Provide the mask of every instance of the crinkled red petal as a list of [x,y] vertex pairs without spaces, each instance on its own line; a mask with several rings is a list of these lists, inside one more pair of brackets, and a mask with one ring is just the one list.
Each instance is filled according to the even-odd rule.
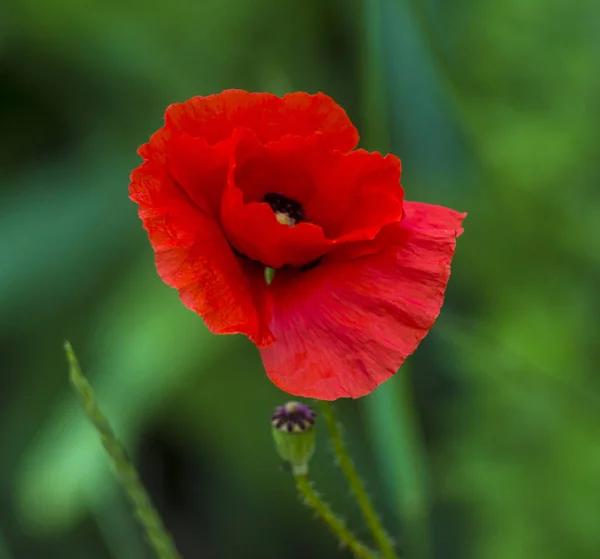
[[232,89],[215,95],[194,97],[185,102],[174,104],[168,107],[165,117],[165,130],[159,131],[153,138],[157,145],[165,141],[171,136],[184,135],[205,139],[209,145],[213,145],[230,137],[237,127],[252,129],[263,143],[275,141],[286,135],[307,136],[315,132],[322,132],[329,148],[348,152],[355,147],[359,138],[357,131],[349,119],[345,111],[328,96],[322,93],[312,95],[304,92],[290,93],[281,98],[269,93],[250,93],[245,91]]
[[[359,150],[348,154],[329,150],[318,133],[306,138],[287,136],[276,142],[261,144],[255,134],[246,130],[237,130],[228,183],[223,194],[221,209],[221,219],[228,238],[238,251],[252,259],[276,268],[286,265],[303,266],[347,242],[373,239],[384,225],[398,221],[402,215],[403,190],[399,183],[400,163],[397,158]],[[278,193],[300,203],[306,215],[306,221],[292,227],[279,222],[268,204],[263,202],[266,193]]]
[[329,400],[345,397],[356,398],[367,394],[395,373],[406,357],[411,354],[432,326],[442,306],[457,235],[462,233],[461,222],[465,215],[443,207],[417,203],[405,203],[405,216],[402,222],[388,226],[380,234],[384,239],[379,252],[348,260],[326,257],[321,264],[306,272],[278,271],[272,284],[273,312],[270,327],[277,341],[260,351],[268,376],[281,389],[294,395]]
[[253,202],[244,205],[242,192],[230,182],[223,192],[221,222],[227,233],[227,238],[239,253],[255,261],[274,268],[280,268],[287,264],[299,267],[311,262],[332,249],[333,242],[325,237],[321,228],[311,223],[301,223],[294,227],[279,223],[269,204]]
[[220,201],[227,178],[230,146],[228,142],[221,143],[216,146],[209,146],[204,139],[187,136],[180,136],[171,140],[168,145],[167,156],[167,170],[176,183],[181,186],[190,199],[196,206],[218,218],[220,211]]
[[219,224],[210,213],[202,210],[191,201],[185,191],[173,181],[164,163],[148,160],[132,173],[130,187],[130,198],[139,204],[139,213],[154,249],[158,273],[165,283],[178,289],[183,303],[202,316],[209,328],[216,333],[244,333],[260,347],[272,343],[274,339],[265,322],[268,315],[262,302],[266,288],[260,267],[248,268],[235,255],[224,237]]
[[312,195],[305,203],[307,213],[314,222],[322,226],[328,238],[335,239],[339,242],[354,240],[372,239],[383,226],[399,221],[402,216],[402,205],[404,192],[400,184],[401,167],[400,160],[392,155],[383,156],[376,152],[372,153],[362,150],[358,150],[345,154],[331,151],[319,157],[311,157],[308,164],[311,179],[317,187]]

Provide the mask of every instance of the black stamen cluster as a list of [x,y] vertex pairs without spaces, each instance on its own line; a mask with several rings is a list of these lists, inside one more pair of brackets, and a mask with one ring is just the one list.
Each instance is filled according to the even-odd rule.
[[276,193],[267,193],[264,197],[264,202],[268,203],[275,213],[281,213],[286,215],[296,223],[301,222],[305,220],[305,213],[300,203],[283,195]]

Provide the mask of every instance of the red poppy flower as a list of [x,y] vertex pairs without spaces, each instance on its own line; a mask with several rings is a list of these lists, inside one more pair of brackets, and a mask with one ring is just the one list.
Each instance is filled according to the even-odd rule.
[[[366,395],[393,374],[431,328],[442,306],[452,258],[464,215],[443,207],[405,201],[400,181],[400,161],[396,156],[355,150],[359,135],[341,107],[325,94],[293,93],[280,98],[270,94],[230,90],[217,95],[198,97],[167,108],[164,126],[138,151],[145,161],[131,174],[130,197],[136,204],[156,255],[157,272],[167,284],[177,289],[184,304],[199,314],[214,333],[244,333],[259,347],[268,376],[280,388],[294,395],[328,400]],[[266,267],[274,276],[265,276]]]

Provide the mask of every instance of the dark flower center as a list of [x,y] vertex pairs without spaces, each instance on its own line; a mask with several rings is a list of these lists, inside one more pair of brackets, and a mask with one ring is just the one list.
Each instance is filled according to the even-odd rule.
[[283,224],[293,227],[298,223],[305,220],[305,214],[301,204],[298,202],[283,195],[276,193],[266,193],[263,200],[270,205],[278,221]]

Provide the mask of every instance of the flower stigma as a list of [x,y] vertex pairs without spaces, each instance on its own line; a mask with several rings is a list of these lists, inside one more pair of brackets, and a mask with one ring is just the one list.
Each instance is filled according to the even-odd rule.
[[279,223],[293,227],[298,223],[305,220],[305,214],[301,204],[300,203],[281,194],[275,193],[267,193],[264,197],[264,201],[271,206],[276,218]]

